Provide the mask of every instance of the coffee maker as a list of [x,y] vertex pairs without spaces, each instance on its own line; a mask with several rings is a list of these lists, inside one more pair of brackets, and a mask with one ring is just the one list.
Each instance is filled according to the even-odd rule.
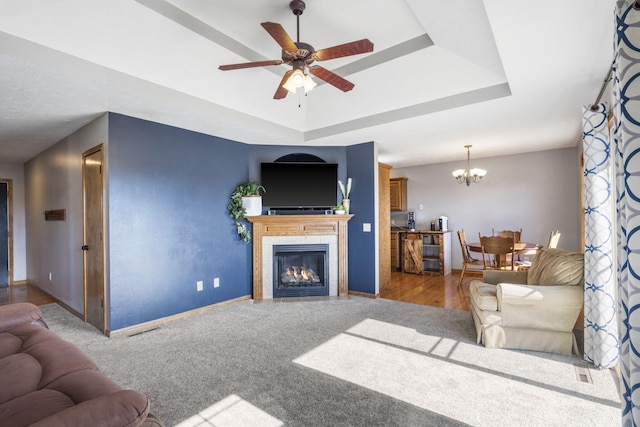
[[448,229],[448,218],[445,216],[440,216],[438,222],[440,231],[447,231]]
[[408,227],[411,231],[415,231],[415,213],[413,212],[408,212]]

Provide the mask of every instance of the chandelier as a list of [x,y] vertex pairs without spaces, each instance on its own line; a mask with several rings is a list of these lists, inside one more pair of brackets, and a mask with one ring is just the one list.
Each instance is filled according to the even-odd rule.
[[452,172],[452,174],[457,181],[457,182],[461,184],[466,183],[467,186],[469,186],[471,182],[477,183],[486,175],[487,171],[483,169],[475,168],[470,170],[470,149],[473,145],[464,145],[467,150],[467,170],[459,169]]

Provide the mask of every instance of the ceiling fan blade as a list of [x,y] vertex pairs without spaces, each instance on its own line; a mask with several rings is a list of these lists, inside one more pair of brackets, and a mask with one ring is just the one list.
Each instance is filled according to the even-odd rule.
[[281,25],[277,23],[268,22],[264,22],[260,24],[272,37],[281,47],[284,50],[291,53],[294,53],[298,51],[298,49],[294,42],[288,34]]
[[360,54],[370,52],[372,52],[374,46],[372,42],[367,39],[360,40],[340,45],[316,51],[315,56],[317,60],[322,61],[342,57]]
[[285,84],[287,80],[293,72],[293,70],[288,70],[284,75],[274,95],[274,99],[281,99],[286,97],[288,93],[288,90],[284,88],[283,84]]
[[309,72],[315,76],[319,78],[341,90],[345,92],[349,91],[353,89],[355,85],[352,83],[332,72],[320,66],[315,65],[309,68]]
[[266,61],[262,61],[235,64],[223,65],[219,66],[219,69],[224,71],[231,70],[247,68],[266,66],[279,65],[284,62],[281,60],[270,60]]

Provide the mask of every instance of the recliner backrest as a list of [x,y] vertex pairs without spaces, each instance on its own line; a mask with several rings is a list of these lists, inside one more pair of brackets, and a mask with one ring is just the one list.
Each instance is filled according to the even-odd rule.
[[547,286],[556,285],[583,285],[584,281],[584,254],[561,249],[543,248],[535,255],[527,275],[527,285]]

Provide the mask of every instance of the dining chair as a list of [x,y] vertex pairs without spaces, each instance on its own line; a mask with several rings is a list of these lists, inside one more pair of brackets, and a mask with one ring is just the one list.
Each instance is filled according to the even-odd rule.
[[457,232],[462,252],[463,260],[463,266],[458,283],[458,287],[461,287],[464,275],[466,271],[482,272],[484,269],[484,261],[479,259],[473,258],[470,253],[463,228]]
[[551,232],[550,236],[548,241],[547,248],[557,248],[558,243],[561,236],[561,232],[558,231],[560,230],[556,230]]
[[[496,231],[496,230],[492,228],[492,235],[494,236],[507,237],[513,236],[514,238],[514,243],[517,243],[523,241],[521,240],[522,234],[522,228],[519,230],[510,230],[508,229]],[[519,254],[517,254],[517,262],[521,262],[523,257]]]
[[522,234],[522,228],[519,230],[500,230],[496,231],[496,230],[492,228],[492,235],[494,236],[505,237],[513,236],[514,238],[514,242],[517,243],[523,241],[521,240]]
[[490,236],[482,236],[479,232],[479,236],[482,252],[484,269],[515,270],[516,268],[514,245],[514,237]]

